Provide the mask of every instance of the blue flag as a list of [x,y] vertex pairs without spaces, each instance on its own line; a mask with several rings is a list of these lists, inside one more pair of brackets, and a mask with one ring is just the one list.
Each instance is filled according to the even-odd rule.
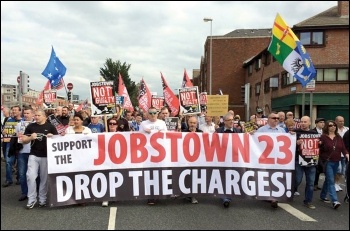
[[60,82],[60,81],[64,76],[66,72],[66,68],[56,55],[56,54],[53,47],[52,46],[52,50],[49,62],[44,70],[41,74],[49,80],[50,80],[50,84],[53,86],[57,86]]

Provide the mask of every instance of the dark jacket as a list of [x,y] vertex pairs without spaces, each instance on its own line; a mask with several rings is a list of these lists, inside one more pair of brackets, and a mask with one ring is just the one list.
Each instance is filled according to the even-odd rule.
[[[181,131],[183,132],[191,132],[188,128],[183,130]],[[203,132],[203,131],[197,128],[196,129],[195,133],[196,132]]]
[[217,128],[215,132],[218,133],[241,133],[243,132],[239,131],[240,130],[234,127],[233,126],[232,131],[225,131],[225,127],[220,127],[218,128]]

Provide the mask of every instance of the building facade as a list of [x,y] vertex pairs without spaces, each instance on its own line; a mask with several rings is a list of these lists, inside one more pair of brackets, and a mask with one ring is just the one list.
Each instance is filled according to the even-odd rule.
[[299,118],[305,115],[309,115],[313,122],[318,117],[329,119],[335,119],[336,116],[341,115],[345,118],[345,123],[349,125],[349,11],[349,2],[339,1],[338,5],[318,14],[295,25],[292,29],[302,43],[312,59],[317,75],[315,79],[315,88],[310,91],[306,88],[303,88],[297,80],[289,75],[267,50],[267,47],[261,52],[244,63],[243,66],[246,70],[245,82],[249,85],[249,102],[246,109],[246,112],[254,113],[257,106],[261,106],[266,114],[272,111],[290,111],[294,112],[295,117]]
[[[316,15],[293,26],[293,30],[305,47],[310,56],[317,71],[315,89],[312,93],[302,88],[300,83],[289,75],[267,50],[272,35],[271,28],[267,29],[236,30],[223,36],[212,36],[212,94],[217,94],[220,88],[224,95],[229,94],[229,110],[233,110],[243,118],[247,120],[251,114],[255,113],[257,107],[263,108],[265,114],[274,111],[293,111],[296,117],[301,117],[302,114],[311,116],[313,120],[317,117],[322,117],[328,119],[333,119],[338,115],[344,116],[347,127],[349,123],[349,12],[349,1],[338,1],[338,5]],[[210,37],[208,37],[204,46],[205,53],[200,62],[200,72],[197,76],[193,75],[193,82],[197,83],[200,92],[209,91],[210,49]]]

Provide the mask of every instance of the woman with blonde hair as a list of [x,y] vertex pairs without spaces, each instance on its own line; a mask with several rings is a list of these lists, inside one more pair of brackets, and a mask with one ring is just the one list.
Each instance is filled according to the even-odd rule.
[[286,132],[288,132],[293,131],[295,127],[295,123],[294,119],[290,118],[286,120],[285,121],[285,128]]

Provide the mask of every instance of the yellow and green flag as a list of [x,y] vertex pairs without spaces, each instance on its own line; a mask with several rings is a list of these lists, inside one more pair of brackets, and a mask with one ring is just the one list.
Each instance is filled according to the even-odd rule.
[[287,71],[301,83],[303,87],[314,78],[316,77],[316,71],[309,55],[306,51],[304,47],[294,33],[290,28],[285,22],[279,14],[277,14],[274,23],[272,30],[272,38],[268,48],[268,50],[283,67]]

